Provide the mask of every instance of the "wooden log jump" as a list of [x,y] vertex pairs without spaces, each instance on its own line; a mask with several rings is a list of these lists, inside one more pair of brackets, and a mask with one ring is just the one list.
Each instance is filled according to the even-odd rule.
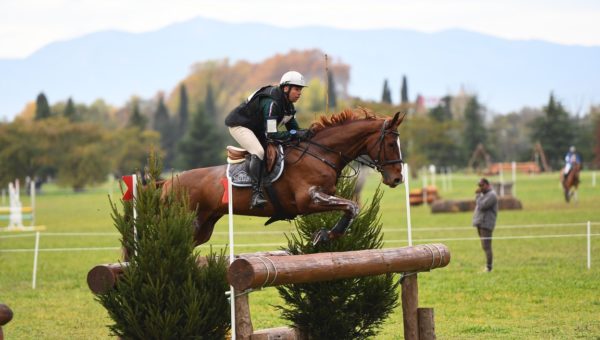
[[[247,292],[252,289],[286,284],[316,282],[394,273],[403,273],[402,284],[402,302],[405,339],[416,340],[435,339],[433,308],[418,308],[417,272],[448,266],[451,257],[449,249],[444,244],[425,244],[409,247],[309,254],[305,255],[291,255],[282,251],[241,254],[230,265],[228,271],[228,280],[235,290],[236,328],[237,339],[295,339],[303,337],[293,328],[283,327],[254,331],[252,325]],[[128,263],[120,263],[99,265],[90,270],[87,279],[90,288],[95,294],[103,293],[113,288]],[[198,265],[206,265],[206,259],[199,256]]]
[[304,283],[370,276],[391,273],[422,271],[446,266],[450,260],[450,252],[444,244],[427,244],[411,247],[363,250],[357,251],[320,253],[304,255],[274,256],[260,256],[240,258],[235,260],[231,265],[228,272],[228,280],[235,289],[242,291],[247,289],[296,283]]

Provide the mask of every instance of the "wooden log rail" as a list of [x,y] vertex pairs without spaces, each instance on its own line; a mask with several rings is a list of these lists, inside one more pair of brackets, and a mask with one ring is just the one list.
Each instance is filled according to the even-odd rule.
[[296,283],[305,283],[377,275],[388,273],[413,272],[433,269],[446,266],[450,260],[450,252],[444,244],[426,244],[412,247],[364,250],[356,251],[321,253],[302,255],[276,256],[259,256],[239,258],[232,263],[228,271],[228,280],[235,289],[242,291],[249,289]]
[[[282,251],[241,254],[230,265],[228,271],[228,282],[235,288],[236,322],[236,331],[237,339],[297,339],[302,337],[294,328],[282,327],[257,331],[253,330],[248,299],[248,294],[242,293],[251,289],[287,284],[315,282],[369,276],[390,273],[403,273],[402,286],[402,303],[405,339],[416,340],[435,339],[433,308],[418,308],[417,272],[425,271],[446,266],[450,261],[450,251],[444,244],[426,244],[409,247],[309,254],[305,255],[291,255]],[[90,289],[98,295],[114,287],[128,262],[119,263],[98,265],[89,271],[87,279]],[[200,266],[206,264],[206,257],[199,257],[197,262]]]

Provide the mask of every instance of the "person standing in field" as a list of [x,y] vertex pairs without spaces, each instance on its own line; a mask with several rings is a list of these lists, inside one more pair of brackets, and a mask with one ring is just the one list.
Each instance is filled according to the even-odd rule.
[[491,272],[493,265],[492,236],[496,223],[498,207],[498,200],[497,195],[486,178],[481,178],[478,184],[478,188],[476,191],[476,204],[472,222],[473,226],[477,228],[478,234],[480,238],[481,244],[486,257],[486,267],[483,269],[487,272]]

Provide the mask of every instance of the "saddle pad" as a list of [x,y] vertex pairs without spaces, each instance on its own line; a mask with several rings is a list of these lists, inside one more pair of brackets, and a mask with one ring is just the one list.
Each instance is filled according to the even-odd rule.
[[[247,161],[243,161],[245,162],[231,164],[227,164],[227,170],[228,177],[230,177],[232,181],[232,185],[238,187],[251,187],[251,180],[249,175],[247,171]],[[280,177],[283,172],[284,167],[283,156],[283,150],[281,146],[278,146],[277,158],[274,165],[273,170],[269,173],[263,176],[263,186],[276,181]]]

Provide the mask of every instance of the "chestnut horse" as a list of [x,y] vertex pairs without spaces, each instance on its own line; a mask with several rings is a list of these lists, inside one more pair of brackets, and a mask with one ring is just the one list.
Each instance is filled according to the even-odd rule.
[[[360,156],[365,155],[369,157],[370,161],[362,161],[379,171],[383,178],[383,183],[393,188],[403,182],[402,169],[403,165],[398,128],[404,118],[398,111],[393,118],[378,117],[373,113],[363,108],[352,110],[348,109],[330,117],[323,116],[310,126],[312,137],[287,144],[284,148],[285,168],[280,178],[270,185],[278,200],[274,206],[271,196],[268,203],[261,209],[250,209],[251,188],[232,187],[233,214],[253,216],[275,217],[275,219],[290,219],[300,215],[337,210],[345,213],[331,230],[323,229],[314,235],[314,243],[334,239],[342,235],[360,210],[356,202],[336,196],[336,184],[343,168],[350,162]],[[221,180],[226,177],[226,165],[188,170],[163,183],[163,196],[173,189],[183,189],[188,193],[190,206],[196,213],[194,224],[194,239],[197,246],[208,241],[212,235],[215,223],[224,215],[228,213],[228,204],[222,200],[225,190]]]
[[572,165],[571,169],[566,178],[561,175],[563,179],[562,184],[564,193],[565,201],[569,202],[571,198],[575,195],[580,181],[579,178],[579,174],[582,166],[578,163]]

